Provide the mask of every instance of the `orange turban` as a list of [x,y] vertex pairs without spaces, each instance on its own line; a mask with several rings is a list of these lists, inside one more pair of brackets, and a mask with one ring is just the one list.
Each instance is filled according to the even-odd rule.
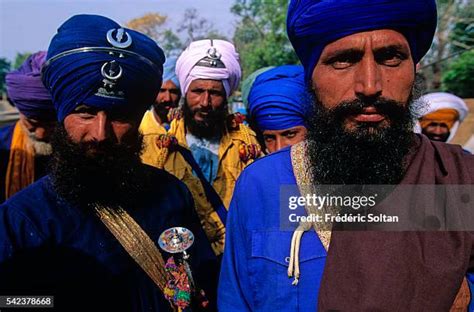
[[419,121],[422,129],[426,128],[429,124],[434,122],[437,123],[443,123],[447,125],[450,130],[453,126],[455,122],[459,119],[459,112],[455,109],[445,108],[447,109],[440,109],[428,114],[423,116]]

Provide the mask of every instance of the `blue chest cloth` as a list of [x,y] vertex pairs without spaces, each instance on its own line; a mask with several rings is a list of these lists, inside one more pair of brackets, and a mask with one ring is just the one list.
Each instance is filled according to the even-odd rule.
[[300,266],[301,276],[298,286],[292,286],[293,279],[287,276],[291,240],[293,231],[280,229],[280,186],[296,185],[290,158],[290,149],[286,148],[256,161],[244,170],[238,179],[229,211],[226,232],[226,243],[218,291],[218,306],[220,311],[316,311],[318,294],[326,257],[326,252],[315,231],[308,231],[303,235],[300,250]]
[[[0,208],[0,293],[23,294],[46,294],[55,296],[55,307],[63,311],[90,310],[92,306],[97,311],[170,311],[170,305],[156,285],[131,257],[92,211],[69,205],[59,198],[52,188],[50,177],[46,176],[6,201]],[[211,306],[215,304],[218,270],[217,261],[193,211],[193,201],[188,189],[174,177],[162,171],[149,167],[155,171],[152,181],[156,186],[153,190],[153,194],[146,194],[141,198],[137,198],[136,205],[132,208],[126,208],[129,213],[156,244],[159,236],[165,229],[176,226],[188,227],[195,235],[195,242],[190,250],[192,270],[197,284],[205,290],[211,301]],[[165,261],[171,255],[161,252]]]

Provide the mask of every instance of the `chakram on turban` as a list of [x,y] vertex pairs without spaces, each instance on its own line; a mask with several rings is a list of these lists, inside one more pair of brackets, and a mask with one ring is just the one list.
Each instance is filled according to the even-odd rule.
[[287,20],[287,29],[289,38],[295,50],[305,69],[305,77],[308,82],[311,78],[312,73],[325,46],[341,38],[360,32],[384,29],[393,29],[403,34],[408,41],[414,63],[418,63],[430,48],[436,28],[437,20],[436,4],[435,0],[314,0],[292,0],[289,6]]
[[256,121],[258,127],[261,131],[270,130],[279,130],[288,129],[297,126],[306,126],[306,119],[311,111],[311,102],[305,85],[303,67],[298,65],[285,65],[266,70],[265,72],[258,74],[250,89],[248,97],[248,112],[252,119]]
[[58,113],[58,120],[61,121],[79,105],[83,104],[105,110],[116,109],[127,111],[148,108],[154,101],[160,89],[162,80],[163,66],[165,59],[164,53],[152,39],[136,31],[124,28],[115,22],[103,16],[91,15],[75,15],[62,24],[53,38],[48,49],[47,61],[43,70],[43,81],[46,87],[50,90],[54,105]]
[[185,49],[178,59],[176,65],[176,73],[178,77],[182,94],[186,93],[192,81],[199,79],[221,80],[228,97],[238,88],[241,77],[241,68],[239,62],[239,55],[236,51],[234,45],[224,40],[208,39],[193,42]]
[[51,96],[41,80],[41,69],[46,59],[46,51],[39,51],[28,57],[18,69],[8,73],[5,78],[8,97],[18,110],[24,115],[29,118],[46,119],[54,119],[56,114],[52,103]]

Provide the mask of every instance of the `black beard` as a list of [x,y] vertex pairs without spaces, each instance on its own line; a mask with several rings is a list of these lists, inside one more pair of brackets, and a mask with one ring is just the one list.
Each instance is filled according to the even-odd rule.
[[109,140],[101,142],[94,142],[74,143],[66,132],[63,125],[59,125],[52,137],[53,151],[50,169],[54,190],[70,204],[88,208],[90,204],[99,204],[114,207],[120,206],[125,207],[136,203],[141,193],[145,192],[149,186],[147,173],[145,167],[141,164],[140,155],[142,149],[143,139],[139,133],[122,143],[114,143]]
[[207,118],[202,121],[197,121],[194,119],[194,115],[201,110],[192,111],[189,107],[187,102],[185,98],[183,108],[183,115],[186,127],[189,132],[199,138],[210,139],[221,137],[225,130],[226,122],[228,114],[228,110],[227,103],[225,103],[217,109],[205,109],[208,113]]
[[154,113],[160,118],[162,124],[163,123],[169,123],[168,116],[169,110],[164,106],[168,104],[169,103],[164,103],[158,104],[154,103],[153,106]]
[[[419,95],[412,95],[407,103],[399,103],[385,98],[369,99],[358,99],[353,101],[341,103],[334,109],[326,109],[317,99],[313,99],[314,105],[314,114],[309,122],[308,132],[309,152],[315,183],[336,185],[345,184],[398,184],[404,176],[406,167],[405,162],[406,156],[410,151],[414,142],[413,125],[420,104],[413,104],[411,99]],[[389,122],[388,126],[382,127],[362,123],[355,129],[347,130],[344,124],[347,117],[361,112],[363,108],[369,106],[375,107]]]

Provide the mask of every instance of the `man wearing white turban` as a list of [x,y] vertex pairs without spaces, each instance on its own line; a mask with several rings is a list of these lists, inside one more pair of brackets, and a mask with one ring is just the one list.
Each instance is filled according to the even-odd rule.
[[225,236],[225,220],[236,180],[244,168],[260,155],[260,148],[257,142],[255,133],[242,123],[243,119],[239,114],[228,114],[228,99],[237,88],[241,78],[241,71],[238,54],[231,43],[223,40],[206,39],[192,42],[180,56],[176,64],[176,72],[183,97],[182,116],[175,114],[167,134],[156,135],[155,144],[147,147],[142,157],[143,161],[150,165],[165,169],[183,181],[188,187],[193,195],[198,216],[216,254],[222,254]]
[[422,133],[432,140],[444,142],[450,142],[454,137],[459,126],[468,114],[469,110],[464,101],[460,98],[452,94],[444,92],[435,92],[423,96],[421,100],[428,105],[425,113],[419,120],[419,124]]

